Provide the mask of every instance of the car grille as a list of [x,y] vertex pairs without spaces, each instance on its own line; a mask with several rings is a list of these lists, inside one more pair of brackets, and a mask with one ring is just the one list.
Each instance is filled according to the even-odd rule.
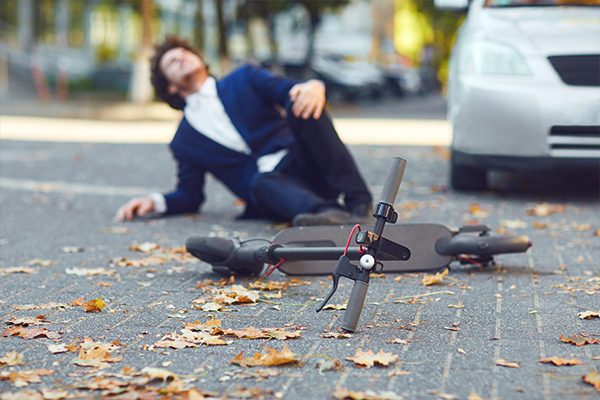
[[595,126],[552,126],[548,140],[550,147],[552,157],[600,158],[600,126]]
[[569,85],[580,86],[600,86],[600,55],[573,55],[569,56],[553,56],[547,57],[561,78],[563,82]]

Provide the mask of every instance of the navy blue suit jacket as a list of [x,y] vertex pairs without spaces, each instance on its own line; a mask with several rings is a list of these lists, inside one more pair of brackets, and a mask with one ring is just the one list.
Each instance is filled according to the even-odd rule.
[[179,180],[176,190],[165,195],[168,214],[190,212],[196,212],[204,199],[204,177],[208,171],[248,204],[250,193],[250,185],[253,179],[258,173],[256,158],[293,146],[294,139],[287,121],[275,107],[276,103],[284,108],[289,99],[288,92],[297,81],[274,76],[265,70],[249,65],[245,65],[216,83],[218,95],[228,116],[251,150],[250,155],[237,152],[219,144],[198,132],[183,118],[170,145],[173,155],[178,163],[178,176]]

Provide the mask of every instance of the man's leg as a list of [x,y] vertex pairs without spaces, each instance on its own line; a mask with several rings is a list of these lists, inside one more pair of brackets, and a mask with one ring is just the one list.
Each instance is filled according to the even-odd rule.
[[292,149],[290,154],[294,159],[296,172],[302,175],[304,181],[308,180],[312,183],[322,187],[317,192],[334,193],[345,193],[345,202],[348,210],[357,214],[363,214],[371,211],[372,197],[354,162],[347,148],[341,141],[328,114],[324,113],[319,119],[310,118],[306,120],[294,116],[291,110],[291,104],[286,107],[288,121],[297,142],[296,148]]
[[[337,203],[336,198],[325,198],[317,194],[309,187],[301,182],[290,177],[280,171],[282,168],[278,167],[275,171],[257,175],[251,185],[251,205],[257,212],[257,216],[282,221],[291,221],[296,215],[304,213],[316,213],[328,209],[341,209]],[[282,167],[287,163],[282,160]]]

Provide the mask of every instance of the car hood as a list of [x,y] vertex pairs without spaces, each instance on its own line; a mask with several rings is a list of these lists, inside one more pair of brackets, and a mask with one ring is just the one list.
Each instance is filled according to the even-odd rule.
[[574,54],[600,54],[600,8],[596,7],[514,7],[510,8],[486,8],[480,10],[477,27],[480,35],[488,39],[510,42],[525,54],[536,54],[544,56]]

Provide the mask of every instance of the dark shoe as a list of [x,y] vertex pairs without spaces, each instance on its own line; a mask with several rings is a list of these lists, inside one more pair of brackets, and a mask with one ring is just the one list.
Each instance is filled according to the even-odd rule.
[[305,213],[296,215],[292,222],[293,226],[306,226],[329,225],[353,225],[361,223],[367,223],[371,222],[367,218],[354,215],[347,211],[335,208],[330,208],[317,213]]

